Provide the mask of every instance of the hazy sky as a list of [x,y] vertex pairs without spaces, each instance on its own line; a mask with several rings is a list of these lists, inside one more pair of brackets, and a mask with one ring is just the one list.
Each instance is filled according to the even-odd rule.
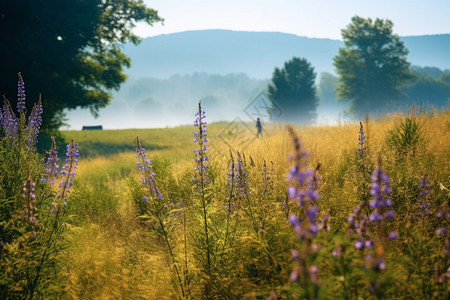
[[450,0],[144,0],[148,7],[156,9],[165,20],[164,25],[157,24],[153,27],[141,24],[137,26],[135,32],[142,37],[152,36],[161,34],[202,29],[225,29],[249,31],[274,31],[290,33],[302,36],[324,38],[341,39],[340,30],[349,24],[353,16],[389,19],[394,22],[394,32],[401,36],[450,33]]

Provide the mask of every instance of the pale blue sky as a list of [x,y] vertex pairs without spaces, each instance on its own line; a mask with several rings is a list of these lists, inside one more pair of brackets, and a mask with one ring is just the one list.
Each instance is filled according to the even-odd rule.
[[450,0],[315,0],[155,0],[144,0],[148,7],[158,10],[160,16],[165,19],[164,26],[158,24],[153,27],[141,24],[136,27],[135,32],[142,37],[153,36],[161,34],[202,29],[225,29],[251,31],[275,31],[295,34],[301,36],[324,38],[341,39],[341,30],[349,24],[352,16],[357,15],[364,17],[391,19],[394,23],[394,32],[401,36],[450,33]]

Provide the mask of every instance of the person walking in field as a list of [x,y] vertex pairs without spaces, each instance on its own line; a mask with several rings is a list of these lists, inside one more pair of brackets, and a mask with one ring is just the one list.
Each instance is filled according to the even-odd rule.
[[256,126],[257,130],[257,134],[256,137],[257,137],[261,136],[262,138],[262,124],[260,120],[260,118],[257,118]]

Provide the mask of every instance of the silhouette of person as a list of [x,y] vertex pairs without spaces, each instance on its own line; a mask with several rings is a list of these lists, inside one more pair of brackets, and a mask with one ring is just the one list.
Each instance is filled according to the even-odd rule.
[[261,136],[262,138],[262,125],[260,119],[261,118],[257,118],[256,127],[257,129],[257,133],[256,137],[257,137]]

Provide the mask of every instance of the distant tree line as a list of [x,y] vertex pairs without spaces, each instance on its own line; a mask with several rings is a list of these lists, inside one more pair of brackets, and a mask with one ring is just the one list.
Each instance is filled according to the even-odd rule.
[[[368,113],[379,114],[395,110],[402,106],[414,104],[424,105],[428,104],[440,108],[448,103],[450,96],[450,72],[433,67],[411,67],[406,58],[408,52],[398,35],[393,34],[393,23],[389,20],[363,18],[355,16],[350,24],[341,32],[345,45],[334,58],[334,65],[338,74],[337,78],[327,73],[321,77],[320,90],[321,98],[331,105],[330,98],[334,97],[339,101],[351,102],[347,112],[355,117],[359,118]],[[280,117],[280,121],[287,121],[299,123],[308,123],[315,119],[315,111],[319,103],[316,95],[315,80],[316,76],[314,69],[306,59],[295,57],[285,63],[283,69],[275,68],[272,78],[272,83],[268,85],[269,96],[273,104],[281,108],[283,113]]]

